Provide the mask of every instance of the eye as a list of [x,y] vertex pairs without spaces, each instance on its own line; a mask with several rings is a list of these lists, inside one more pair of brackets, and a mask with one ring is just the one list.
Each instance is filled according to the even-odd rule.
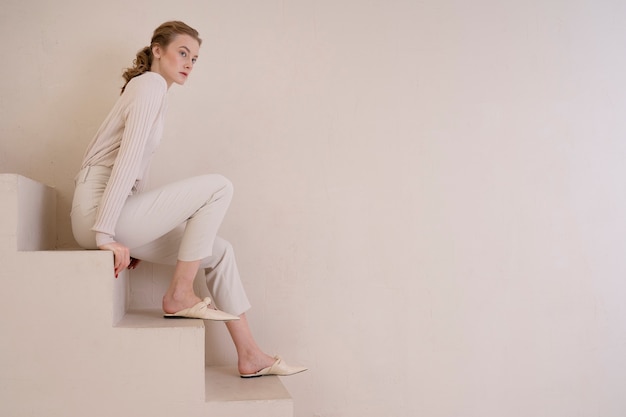
[[197,58],[192,58],[192,62],[194,65],[197,61]]
[[185,51],[181,50],[180,53],[182,57],[186,57],[187,55],[187,53]]

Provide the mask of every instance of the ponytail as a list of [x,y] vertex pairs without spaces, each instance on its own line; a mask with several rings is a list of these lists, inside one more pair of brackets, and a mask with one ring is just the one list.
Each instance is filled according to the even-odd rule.
[[127,68],[123,75],[125,82],[121,90],[121,95],[124,91],[126,86],[131,79],[144,73],[150,70],[153,59],[152,51],[150,46],[147,46],[140,50],[137,54],[132,67]]

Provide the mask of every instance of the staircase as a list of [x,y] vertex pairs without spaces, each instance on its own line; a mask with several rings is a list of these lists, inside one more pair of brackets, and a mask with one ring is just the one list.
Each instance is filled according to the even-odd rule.
[[0,174],[0,276],[2,300],[0,304],[0,416],[14,417],[133,416],[186,416],[242,416],[293,417],[293,399],[276,376],[244,380],[238,377],[236,367],[206,367],[205,362],[205,328],[202,320],[166,320],[158,310],[137,310],[128,305],[129,295],[128,273],[122,273],[117,280],[113,278],[112,253],[105,251],[54,251],[56,232],[55,193],[51,188],[17,174]]

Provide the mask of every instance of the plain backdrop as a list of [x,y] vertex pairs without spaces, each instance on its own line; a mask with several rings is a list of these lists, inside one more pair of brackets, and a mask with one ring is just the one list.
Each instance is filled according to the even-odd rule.
[[[2,0],[0,11],[1,62],[0,67],[0,171],[18,173],[56,187],[58,198],[58,248],[76,247],[68,224],[74,177],[86,146],[120,93],[122,69],[130,65],[136,51],[149,43],[153,29],[165,20],[180,19],[197,28],[204,40],[199,60],[186,86],[172,86],[164,139],[152,165],[152,186],[197,174],[217,171],[234,181],[235,197],[220,233],[234,245],[253,307],[248,315],[259,343],[269,352],[311,367],[309,372],[283,380],[294,398],[297,417],[415,416],[436,417],[623,417],[626,413],[626,304],[626,220],[626,78],[626,2],[619,0],[421,0],[280,0],[84,1]],[[144,264],[132,277],[135,304],[158,304],[169,270]],[[208,326],[208,363],[234,363],[235,357],[223,327]],[[3,283],[3,294],[11,293],[10,283]]]

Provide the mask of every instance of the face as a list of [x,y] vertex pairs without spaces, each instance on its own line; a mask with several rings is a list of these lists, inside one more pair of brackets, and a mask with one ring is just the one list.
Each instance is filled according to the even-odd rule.
[[183,85],[189,76],[198,57],[199,50],[200,46],[197,40],[190,36],[185,34],[178,34],[165,49],[158,45],[153,47],[153,53],[154,57],[151,70],[158,73],[164,77],[167,83],[168,87],[175,83]]

